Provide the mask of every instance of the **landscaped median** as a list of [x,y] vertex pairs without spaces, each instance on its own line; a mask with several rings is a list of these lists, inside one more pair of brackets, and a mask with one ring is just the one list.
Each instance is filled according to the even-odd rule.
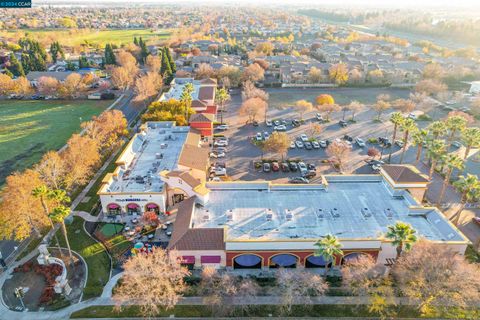
[[[231,318],[242,317],[278,317],[282,316],[299,317],[331,317],[335,318],[348,317],[368,318],[373,317],[379,317],[380,315],[369,311],[369,305],[321,304],[323,305],[293,305],[290,314],[283,313],[280,305],[257,305],[245,307],[246,306],[237,306],[231,314]],[[123,308],[121,312],[114,311],[114,306],[92,306],[72,313],[71,318],[118,318],[141,317],[138,306],[127,306]],[[204,305],[178,305],[172,309],[162,311],[155,317],[168,317],[173,314],[176,317],[218,317],[212,313],[212,306]],[[397,306],[395,318],[422,318],[419,313],[415,308],[408,306]],[[452,319],[474,319],[472,315],[462,314],[451,312],[456,315],[450,318]],[[448,316],[441,315],[444,319],[450,319]],[[435,316],[423,318],[437,318]]]
[[[88,267],[88,277],[86,286],[83,292],[83,300],[84,300],[94,297],[100,296],[103,290],[104,285],[108,282],[110,275],[111,262],[105,247],[87,234],[83,226],[84,220],[79,217],[74,217],[72,223],[67,225],[67,232],[71,247],[71,249],[79,253],[85,261]],[[66,247],[65,241],[62,232],[59,230],[57,234],[62,247]]]

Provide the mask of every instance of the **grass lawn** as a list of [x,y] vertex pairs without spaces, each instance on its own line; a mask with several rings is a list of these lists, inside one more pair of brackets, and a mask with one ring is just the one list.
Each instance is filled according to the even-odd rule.
[[[289,316],[295,316],[296,318],[309,316],[312,317],[330,317],[334,318],[349,317],[357,317],[362,318],[379,316],[374,313],[370,313],[367,306],[357,305],[316,305],[309,307],[308,306],[294,305]],[[138,306],[127,306],[119,313],[113,311],[113,306],[94,306],[74,312],[70,318],[114,318],[141,317]],[[165,311],[160,312],[156,317],[167,317],[173,314],[177,317],[213,317],[210,306],[190,305],[177,305],[175,308]],[[256,305],[246,312],[238,309],[233,312],[231,317],[269,317],[270,313],[274,317],[282,316],[280,307],[273,305]],[[401,306],[396,308],[396,317],[409,318],[418,318],[420,317],[417,311],[410,307]],[[466,315],[455,313],[455,316],[444,316],[445,318],[458,319],[466,319]],[[473,319],[471,313],[469,319]]]
[[79,131],[81,122],[91,119],[92,116],[99,114],[113,102],[107,100],[57,101],[35,100],[31,101],[15,100],[9,100],[0,102],[0,186],[4,183],[6,177],[12,172],[22,170],[38,162],[46,151],[59,149],[63,146],[73,133]]
[[[86,262],[88,267],[88,277],[86,286],[84,290],[83,300],[99,296],[101,295],[104,285],[108,282],[110,274],[110,260],[104,246],[91,238],[85,231],[83,227],[84,221],[82,218],[74,217],[72,223],[67,226],[67,231],[70,242],[71,248],[82,256]],[[57,233],[62,246],[66,246],[62,232],[60,229]]]
[[9,33],[19,32],[28,33],[38,39],[47,38],[53,38],[59,41],[62,45],[71,46],[75,46],[87,43],[92,44],[97,44],[104,48],[106,43],[110,43],[118,45],[124,44],[133,43],[134,37],[142,37],[143,40],[162,40],[166,39],[170,36],[170,32],[166,30],[138,29],[121,29],[99,30],[90,29],[68,30],[56,30],[22,29],[21,30],[9,31]]

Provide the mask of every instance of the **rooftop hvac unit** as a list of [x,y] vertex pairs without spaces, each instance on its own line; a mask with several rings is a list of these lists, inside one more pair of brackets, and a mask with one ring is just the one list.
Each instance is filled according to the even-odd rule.
[[339,218],[340,216],[340,214],[337,208],[333,208],[331,211],[332,216],[335,218]]
[[293,213],[288,209],[286,209],[286,220],[288,221],[292,221],[293,219]]
[[273,217],[273,213],[271,209],[268,209],[266,213],[266,220],[268,221],[272,221]]
[[393,212],[390,208],[386,208],[384,211],[385,214],[387,218],[391,219],[393,216]]
[[202,218],[203,222],[208,222],[210,219],[210,215],[208,210],[206,210]]
[[231,209],[226,213],[227,221],[229,222],[233,221],[233,211]]
[[362,214],[365,218],[373,216],[372,215],[372,214],[370,210],[368,209],[370,208],[365,207],[361,209],[361,212]]
[[324,214],[324,210],[320,208],[319,208],[317,212],[317,217],[320,219],[324,219],[325,215]]

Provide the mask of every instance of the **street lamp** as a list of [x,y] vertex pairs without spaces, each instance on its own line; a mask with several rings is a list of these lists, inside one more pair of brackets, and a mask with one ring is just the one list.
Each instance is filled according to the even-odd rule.
[[21,303],[23,309],[21,311],[26,310],[25,305],[23,299],[25,295],[24,289],[21,287],[16,287],[14,291],[14,293],[15,297],[19,299]]

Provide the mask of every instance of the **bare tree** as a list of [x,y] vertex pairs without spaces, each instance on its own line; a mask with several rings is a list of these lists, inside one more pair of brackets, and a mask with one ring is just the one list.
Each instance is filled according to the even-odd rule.
[[186,267],[181,266],[181,260],[176,251],[171,251],[167,252],[163,249],[155,248],[148,254],[140,253],[130,258],[124,265],[124,273],[121,283],[116,289],[113,298],[115,302],[117,310],[121,310],[122,307],[128,303],[133,302],[140,307],[141,314],[146,317],[152,317],[159,313],[160,309],[169,309],[174,307],[178,302],[186,287],[184,278],[190,274]]
[[449,308],[454,307],[461,309],[466,309],[477,304],[480,299],[480,279],[478,275],[480,270],[478,265],[471,264],[463,257],[449,248],[423,240],[417,243],[412,250],[403,254],[394,265],[393,274],[398,287],[402,294],[411,299],[417,306],[422,315],[429,315],[447,312]]
[[310,137],[314,137],[318,135],[321,131],[322,133],[322,127],[319,123],[315,122],[310,122],[308,126],[307,131]]
[[242,75],[244,80],[248,80],[254,82],[259,81],[264,79],[264,69],[259,65],[256,63],[254,63],[245,68]]
[[290,270],[286,269],[282,269],[277,272],[277,281],[278,293],[281,298],[281,307],[286,314],[290,313],[292,309],[292,305],[297,304],[307,306],[311,300],[311,296],[323,296],[328,288],[328,285],[320,275],[309,272],[299,269],[294,269]]
[[150,72],[159,73],[159,72],[161,68],[161,60],[159,56],[152,55],[148,55],[146,58],[145,64],[148,69]]
[[351,147],[344,141],[339,140],[335,140],[327,147],[326,151],[327,155],[328,155],[333,163],[337,166],[340,171],[342,171],[344,162],[350,155],[351,151]]
[[195,70],[196,79],[205,79],[214,77],[215,73],[214,69],[208,64],[206,63],[201,63],[196,71]]
[[59,88],[60,84],[60,82],[56,79],[52,77],[48,77],[44,76],[38,79],[38,81],[37,88],[39,93],[43,95],[48,96],[56,94]]
[[68,75],[64,81],[60,85],[58,89],[59,95],[63,98],[72,98],[76,97],[85,89],[85,85],[82,81],[82,77],[80,74],[76,73],[71,73],[73,74]]
[[281,154],[282,160],[287,152],[290,145],[291,141],[288,135],[284,132],[273,132],[270,136],[264,143],[261,149],[265,152],[271,152]]
[[119,66],[123,67],[127,69],[128,73],[132,78],[133,79],[135,78],[139,71],[136,58],[129,52],[123,50],[119,52],[118,52],[116,56],[116,60]]
[[152,72],[148,72],[147,74],[140,77],[136,79],[135,84],[134,90],[136,95],[135,100],[137,102],[141,102],[145,103],[149,98],[157,94],[162,85],[162,80],[161,76],[157,73]]
[[116,67],[112,69],[111,74],[111,80],[114,86],[119,88],[120,89],[125,90],[129,85],[133,84],[134,78],[125,67]]
[[244,101],[249,99],[252,98],[259,98],[267,102],[269,98],[269,94],[263,90],[256,87],[255,86],[253,82],[246,80],[243,85],[242,98]]
[[295,104],[294,108],[295,108],[300,115],[300,117],[303,121],[303,118],[304,114],[313,110],[313,105],[312,103],[307,101],[308,100],[298,100]]
[[265,112],[267,108],[267,103],[263,100],[259,98],[250,98],[242,103],[241,107],[239,109],[239,115],[244,116],[248,116],[248,118],[247,123],[255,121],[255,118],[260,114],[265,113]]

